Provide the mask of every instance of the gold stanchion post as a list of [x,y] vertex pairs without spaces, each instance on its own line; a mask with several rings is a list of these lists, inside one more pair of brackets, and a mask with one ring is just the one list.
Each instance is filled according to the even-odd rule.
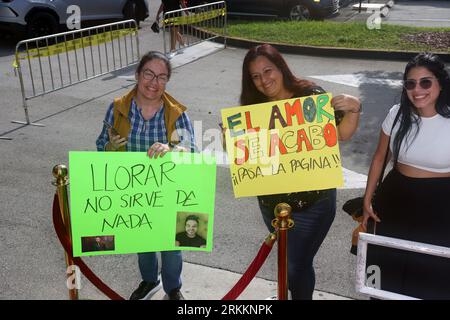
[[[68,171],[65,165],[60,164],[53,167],[53,175],[56,180],[52,183],[57,187],[56,191],[58,198],[60,209],[60,213],[66,230],[71,240],[72,239],[71,234],[68,197],[67,187],[69,183],[68,180]],[[70,300],[79,300],[78,289],[74,288],[70,289],[69,287],[69,296]],[[65,253],[66,267],[74,265],[72,258]]]
[[284,203],[280,203],[275,207],[274,212],[276,218],[272,221],[272,225],[278,230],[278,294],[278,300],[288,300],[288,286],[287,263],[287,231],[295,224],[291,218],[291,213],[292,209],[289,204]]

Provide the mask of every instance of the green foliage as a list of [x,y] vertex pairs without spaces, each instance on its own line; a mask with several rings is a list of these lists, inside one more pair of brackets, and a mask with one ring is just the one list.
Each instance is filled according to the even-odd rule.
[[230,20],[227,30],[229,36],[267,42],[300,45],[355,48],[373,49],[394,50],[405,50],[418,51],[427,50],[435,52],[450,52],[450,48],[433,48],[432,46],[409,41],[404,38],[407,35],[413,35],[420,32],[429,31],[433,32],[438,31],[450,32],[450,28],[425,28],[411,27],[382,24],[380,29],[368,29],[364,22],[358,22],[342,23],[326,21],[304,21],[300,22],[292,21],[260,21]]

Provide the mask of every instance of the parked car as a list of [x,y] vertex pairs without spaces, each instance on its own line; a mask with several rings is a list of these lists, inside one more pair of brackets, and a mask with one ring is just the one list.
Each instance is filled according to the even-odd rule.
[[[227,11],[229,15],[251,16],[271,16],[288,18],[292,20],[307,20],[315,18],[323,18],[338,12],[339,8],[339,0],[225,0],[227,7]],[[208,2],[215,2],[211,0],[207,1],[203,0],[188,0],[188,6],[193,6]]]
[[109,22],[130,19],[135,19],[138,23],[148,17],[148,8],[146,0],[61,0],[57,1],[51,0],[0,0],[0,32],[9,31],[20,35],[25,34],[30,38],[56,33],[64,29],[67,20],[72,13],[67,13],[67,10],[70,5],[75,5],[79,6],[81,15],[81,28],[101,22]]

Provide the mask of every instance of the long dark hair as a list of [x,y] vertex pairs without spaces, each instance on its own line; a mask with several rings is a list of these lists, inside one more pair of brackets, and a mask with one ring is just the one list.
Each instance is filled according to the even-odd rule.
[[267,102],[268,98],[258,90],[254,84],[249,69],[251,61],[252,63],[258,56],[264,56],[274,64],[281,72],[283,76],[283,83],[286,89],[293,92],[297,95],[302,96],[305,91],[312,87],[317,86],[313,82],[301,79],[296,77],[289,68],[286,62],[277,49],[268,44],[263,44],[251,48],[247,53],[244,59],[242,70],[242,89],[240,99],[241,105],[255,104],[258,103]]
[[142,70],[142,69],[146,63],[153,60],[153,59],[157,59],[162,60],[165,64],[167,68],[168,72],[168,78],[170,79],[172,69],[171,66],[169,59],[162,53],[157,51],[150,51],[143,55],[137,67],[136,72],[139,75]]
[[[444,64],[438,56],[431,53],[420,53],[408,62],[405,68],[403,79],[405,81],[411,69],[417,67],[423,67],[432,72],[437,79],[441,87],[441,90],[435,105],[437,113],[446,118],[450,118],[450,80],[449,75],[445,68]],[[401,145],[404,139],[412,129],[414,126],[416,129],[414,139],[419,131],[420,118],[417,109],[408,97],[406,89],[403,87],[400,104],[400,125],[393,142],[393,156],[394,164],[396,166]]]

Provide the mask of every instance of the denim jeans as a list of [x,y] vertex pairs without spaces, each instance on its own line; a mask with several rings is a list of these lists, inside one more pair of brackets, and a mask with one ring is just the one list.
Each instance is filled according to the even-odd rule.
[[[163,288],[168,295],[173,289],[180,289],[182,284],[181,282],[182,260],[182,256],[181,251],[165,251],[161,252],[161,273]],[[158,261],[156,252],[150,252],[148,253],[138,253],[138,261],[142,279],[147,282],[158,282]]]
[[[336,189],[327,190],[328,196],[316,202],[311,206],[300,211],[293,211],[291,215],[295,223],[293,228],[289,229],[287,237],[288,239],[288,276],[289,288],[293,300],[311,300],[315,285],[315,273],[313,265],[313,260],[329,230],[335,217],[336,209]],[[274,218],[274,208],[263,206],[259,200],[259,204],[264,221],[270,232],[275,229],[271,226],[271,222]]]

